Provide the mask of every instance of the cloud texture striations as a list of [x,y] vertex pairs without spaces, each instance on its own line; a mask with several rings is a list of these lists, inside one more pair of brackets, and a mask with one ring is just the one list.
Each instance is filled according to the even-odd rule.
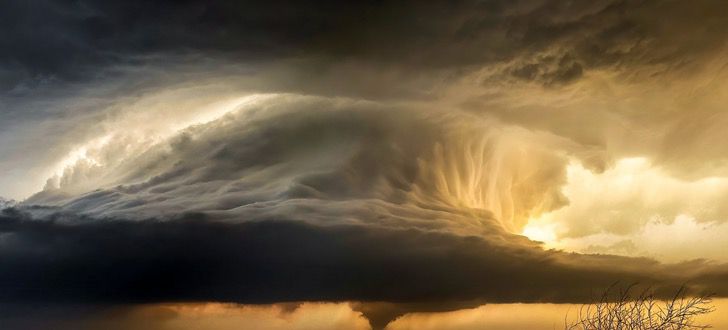
[[728,295],[723,237],[728,233],[728,210],[723,205],[728,192],[727,112],[728,82],[726,3],[718,1],[451,1],[447,2],[271,1],[7,1],[0,6],[0,92],[0,195],[20,201],[0,201],[0,302],[21,310],[35,304],[95,307],[172,302],[276,303],[298,301],[353,302],[344,312],[359,326],[354,310],[365,312],[376,328],[405,311],[438,311],[491,302],[582,302],[592,291],[617,281],[653,284],[661,294],[685,281],[692,289]]

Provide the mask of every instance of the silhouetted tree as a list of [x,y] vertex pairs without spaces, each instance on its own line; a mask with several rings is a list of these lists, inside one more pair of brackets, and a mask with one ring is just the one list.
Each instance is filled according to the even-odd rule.
[[613,285],[603,293],[597,303],[583,305],[578,312],[577,320],[571,324],[565,320],[565,330],[685,330],[706,329],[712,326],[698,323],[696,317],[707,314],[713,311],[711,295],[688,296],[684,286],[678,290],[670,300],[660,300],[655,298],[654,293],[650,288],[646,289],[636,296],[632,295],[635,285],[630,285],[626,289],[615,291]]

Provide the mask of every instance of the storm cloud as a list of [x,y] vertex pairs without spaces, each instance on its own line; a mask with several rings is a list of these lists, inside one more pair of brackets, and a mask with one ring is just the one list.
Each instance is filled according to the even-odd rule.
[[[159,142],[133,141],[119,135],[91,150],[58,177],[51,178],[43,191],[4,211],[2,220],[3,268],[11,270],[0,277],[2,301],[15,303],[116,304],[211,301],[256,304],[303,301],[357,301],[376,327],[382,327],[401,313],[491,303],[520,302],[588,302],[595,290],[618,281],[643,283],[663,294],[687,282],[694,292],[708,291],[724,296],[725,266],[703,261],[663,264],[651,259],[575,254],[546,249],[519,234],[529,217],[560,208],[566,201],[557,189],[563,180],[564,152],[577,153],[579,149],[557,137],[450,112],[445,115],[437,109],[386,106],[373,102],[275,94],[250,103],[213,121],[190,127]],[[543,143],[535,148],[534,138]]]
[[[550,1],[460,1],[444,3],[424,3],[416,1],[388,2],[355,2],[320,1],[301,3],[294,1],[215,2],[135,1],[116,2],[47,0],[33,3],[11,1],[3,3],[3,49],[4,89],[18,92],[44,84],[104,77],[112,66],[151,63],[170,56],[225,57],[241,62],[270,61],[276,59],[316,57],[330,63],[349,59],[389,63],[394,66],[431,70],[443,68],[460,68],[516,59],[513,75],[521,78],[547,79],[543,82],[568,82],[578,78],[581,70],[608,66],[629,67],[638,65],[668,70],[672,67],[688,65],[720,45],[727,28],[720,14],[726,5],[713,1],[700,1],[696,3],[635,1],[597,1],[586,3]],[[546,75],[527,73],[538,67],[542,70],[552,61],[561,62],[561,67]]]
[[308,301],[349,302],[379,327],[404,312],[446,310],[485,303],[526,302],[586,302],[599,289],[616,281],[652,284],[660,295],[684,283],[694,291],[728,296],[723,234],[728,232],[728,208],[722,206],[728,189],[726,134],[728,23],[724,18],[728,3],[717,1],[417,1],[102,1],[7,1],[0,4],[0,167],[0,196],[0,213],[0,303],[25,311],[35,305],[110,307],[172,302],[223,302],[253,304]]
[[503,234],[502,239],[512,242],[495,242],[475,236],[463,236],[411,229],[387,229],[356,225],[316,226],[283,219],[238,223],[230,223],[197,215],[163,221],[158,220],[130,221],[84,218],[66,214],[43,219],[32,219],[18,210],[8,209],[2,213],[2,272],[1,300],[7,303],[87,303],[104,304],[166,302],[213,301],[260,304],[287,301],[386,301],[398,303],[463,301],[496,302],[585,302],[592,298],[594,287],[603,287],[617,280],[650,283],[664,292],[688,280],[699,290],[709,288],[722,295],[728,294],[724,286],[725,268],[697,263],[665,266],[653,261],[609,256],[581,256],[542,250],[522,237]]

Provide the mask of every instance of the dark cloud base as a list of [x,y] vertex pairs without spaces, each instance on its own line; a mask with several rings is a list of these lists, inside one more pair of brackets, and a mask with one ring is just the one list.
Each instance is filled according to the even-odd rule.
[[[0,321],[25,323],[33,318],[18,318],[16,312],[35,310],[32,314],[93,311],[92,315],[116,306],[163,302],[228,302],[252,304],[304,301],[360,301],[356,307],[371,319],[375,328],[382,327],[397,316],[407,312],[445,310],[487,303],[524,302],[590,302],[596,291],[616,281],[647,283],[665,294],[687,279],[684,269],[700,269],[704,264],[662,266],[651,260],[604,256],[575,255],[529,247],[506,247],[475,236],[464,236],[411,229],[388,229],[371,226],[343,225],[320,226],[282,219],[239,223],[222,222],[201,214],[191,214],[177,219],[132,221],[88,218],[63,213],[37,220],[18,209],[5,209],[0,215],[0,301],[6,307]],[[723,296],[728,294],[725,269],[714,266],[690,278],[693,288],[708,288]]]
[[535,251],[509,251],[476,237],[465,237],[420,231],[367,228],[360,226],[314,226],[291,221],[279,220],[233,224],[209,220],[201,215],[191,215],[183,219],[164,221],[79,220],[75,222],[30,219],[15,211],[6,210],[0,219],[3,249],[0,300],[7,302],[141,303],[167,301],[223,301],[245,303],[263,303],[310,300],[415,301],[482,298],[502,302],[525,301],[577,301],[585,299],[589,289],[610,282],[613,274],[598,274],[558,267],[545,255],[526,255]]
[[[0,302],[138,303],[172,301],[219,301],[245,303],[269,303],[285,301],[373,301],[412,302],[480,299],[491,302],[588,302],[594,289],[603,287],[616,280],[676,284],[674,277],[650,272],[657,269],[651,260],[613,257],[611,264],[608,257],[572,255],[529,247],[506,248],[479,238],[416,230],[384,229],[354,225],[317,226],[283,220],[237,223],[226,223],[208,219],[202,215],[190,215],[180,219],[164,221],[153,220],[135,221],[75,219],[35,220],[9,208],[0,215],[0,268]],[[643,264],[645,271],[641,272],[615,266],[621,263]],[[727,294],[725,286],[713,286],[719,294]],[[594,267],[587,264],[600,258],[603,264]],[[572,256],[576,263],[558,260]],[[662,270],[678,271],[678,266]]]

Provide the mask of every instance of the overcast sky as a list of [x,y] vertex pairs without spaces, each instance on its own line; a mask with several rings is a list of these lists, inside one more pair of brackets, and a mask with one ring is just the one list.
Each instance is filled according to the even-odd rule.
[[728,2],[718,1],[311,1],[9,1],[0,6],[0,197],[0,267],[0,301],[21,311],[28,304],[103,306],[179,302],[279,303],[292,301],[397,303],[406,306],[378,318],[374,308],[358,307],[378,328],[402,311],[436,311],[496,302],[585,302],[593,291],[617,281],[640,281],[665,292],[683,283],[727,297],[728,173],[728,44]]

